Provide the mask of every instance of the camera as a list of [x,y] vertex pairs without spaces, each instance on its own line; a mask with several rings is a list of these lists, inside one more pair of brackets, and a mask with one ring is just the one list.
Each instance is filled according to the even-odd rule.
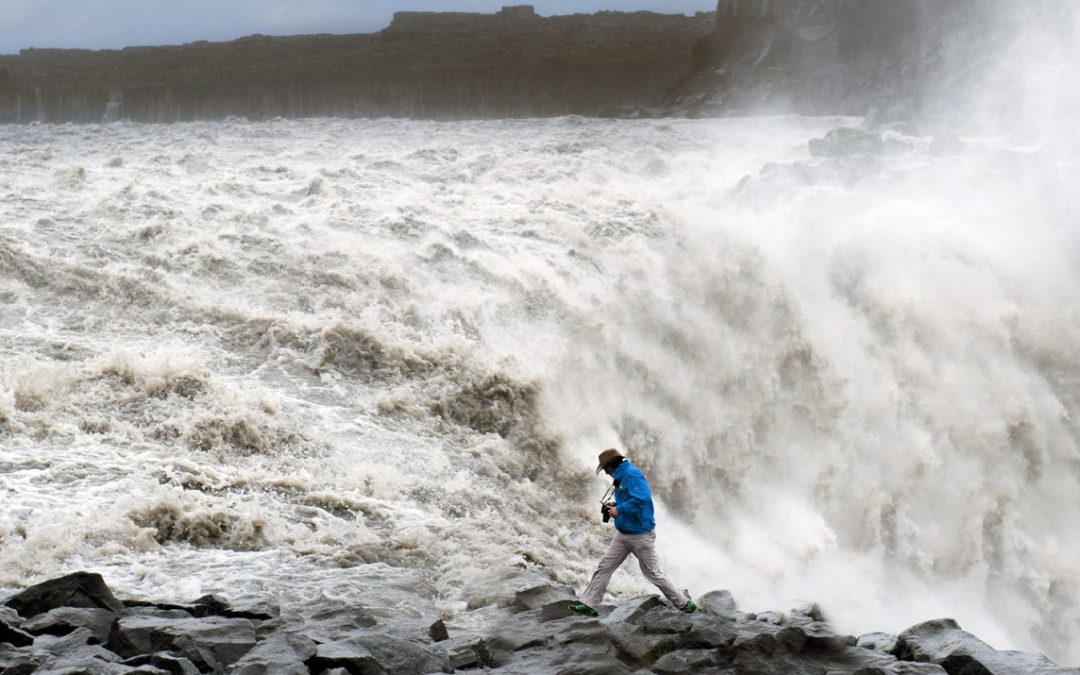
[[601,509],[602,521],[605,523],[609,522],[611,517],[610,510],[613,506],[611,502],[601,503]]

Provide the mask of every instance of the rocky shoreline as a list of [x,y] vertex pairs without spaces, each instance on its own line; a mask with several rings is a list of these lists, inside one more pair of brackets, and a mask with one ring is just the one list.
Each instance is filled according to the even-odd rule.
[[95,674],[123,673],[193,675],[197,673],[398,675],[476,671],[511,674],[722,673],[726,675],[931,675],[1063,675],[1080,673],[1080,669],[1059,667],[1041,655],[995,650],[947,618],[923,622],[897,635],[871,633],[857,637],[835,633],[816,605],[780,612],[740,612],[729,591],[714,591],[697,598],[700,611],[686,616],[651,594],[602,608],[599,619],[578,617],[567,608],[574,592],[569,588],[544,582],[509,595],[491,622],[483,630],[457,633],[440,619],[431,621],[408,615],[393,621],[378,618],[366,607],[328,605],[308,616],[291,615],[268,603],[233,604],[218,595],[206,595],[183,605],[116,598],[99,573],[79,572],[34,585],[6,599],[0,609],[0,673],[14,675],[34,673]]

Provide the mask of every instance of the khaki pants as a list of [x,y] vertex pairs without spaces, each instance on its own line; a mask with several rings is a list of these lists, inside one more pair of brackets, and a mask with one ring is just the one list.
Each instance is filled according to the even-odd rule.
[[631,552],[637,559],[641,570],[646,579],[658,587],[671,604],[680,609],[687,603],[688,599],[673,583],[661,569],[655,548],[655,532],[640,534],[626,534],[617,531],[605,555],[601,558],[589,584],[580,598],[581,602],[594,608],[599,606],[611,577],[615,571]]

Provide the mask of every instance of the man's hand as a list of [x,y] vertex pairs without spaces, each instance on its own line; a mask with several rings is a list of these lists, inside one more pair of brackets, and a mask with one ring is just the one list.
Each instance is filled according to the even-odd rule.
[[611,518],[613,519],[618,517],[618,512],[616,507],[615,506],[611,506],[610,508],[609,506],[609,513]]

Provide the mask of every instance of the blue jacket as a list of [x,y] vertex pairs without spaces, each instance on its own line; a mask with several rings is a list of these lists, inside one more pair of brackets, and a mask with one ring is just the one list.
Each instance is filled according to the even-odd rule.
[[617,485],[614,495],[618,515],[615,520],[615,527],[624,534],[640,534],[651,532],[655,527],[654,512],[651,491],[642,472],[628,460],[624,459],[611,475]]

